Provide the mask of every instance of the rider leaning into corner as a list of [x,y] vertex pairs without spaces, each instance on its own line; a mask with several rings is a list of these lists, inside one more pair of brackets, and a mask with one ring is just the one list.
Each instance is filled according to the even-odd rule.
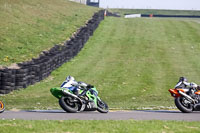
[[195,83],[191,82],[190,84],[185,77],[181,77],[180,76],[179,81],[176,85],[175,88],[183,88],[181,89],[188,88],[186,89],[193,88],[198,88],[196,89],[200,90],[200,86],[199,86]]
[[85,90],[88,89],[95,87],[89,84],[87,84],[83,82],[77,82],[74,77],[70,76],[67,76],[66,80],[61,84],[61,88],[66,88],[71,90],[75,95],[79,95],[80,88],[81,89]]

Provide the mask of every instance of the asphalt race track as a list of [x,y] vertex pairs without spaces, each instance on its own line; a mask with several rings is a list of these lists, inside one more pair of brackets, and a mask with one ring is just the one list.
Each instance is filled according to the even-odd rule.
[[159,110],[144,110],[124,111],[110,111],[109,113],[105,114],[97,112],[98,111],[93,112],[89,112],[71,113],[67,113],[62,110],[33,110],[31,111],[4,111],[6,112],[0,114],[0,120],[5,119],[14,119],[33,120],[127,120],[131,119],[136,120],[176,120],[183,121],[200,121],[200,112],[186,113],[182,113],[179,111]]

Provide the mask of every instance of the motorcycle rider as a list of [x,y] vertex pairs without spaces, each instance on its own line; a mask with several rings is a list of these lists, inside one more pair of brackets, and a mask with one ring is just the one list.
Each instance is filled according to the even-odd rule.
[[179,81],[176,85],[175,88],[189,89],[190,91],[189,92],[190,94],[194,94],[195,90],[196,88],[196,90],[200,90],[200,86],[193,82],[189,83],[187,79],[185,77],[181,77],[180,76]]
[[176,85],[175,88],[184,88],[182,89],[187,88],[196,88],[199,86],[197,84],[192,82],[190,84],[188,81],[185,77],[181,77],[180,76],[179,81]]
[[62,83],[60,87],[62,88],[66,88],[71,90],[75,95],[79,95],[79,93],[80,89],[85,90],[86,90],[93,87],[92,85],[84,83],[85,82],[77,82],[74,77],[70,76],[67,76],[66,80]]

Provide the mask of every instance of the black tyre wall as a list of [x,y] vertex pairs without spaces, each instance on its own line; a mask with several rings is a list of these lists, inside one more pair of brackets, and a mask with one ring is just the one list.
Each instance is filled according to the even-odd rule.
[[16,89],[25,88],[28,86],[40,81],[44,79],[50,75],[52,71],[59,67],[63,64],[71,59],[78,54],[78,52],[82,49],[84,45],[95,30],[98,26],[100,22],[104,19],[104,10],[101,10],[93,15],[93,17],[87,22],[85,26],[83,26],[79,29],[77,31],[70,39],[65,42],[64,41],[64,45],[56,45],[49,50],[48,51],[44,51],[40,54],[38,58],[33,58],[32,60],[17,64],[19,68],[11,68],[3,67],[5,68],[0,68],[0,94],[6,94]]

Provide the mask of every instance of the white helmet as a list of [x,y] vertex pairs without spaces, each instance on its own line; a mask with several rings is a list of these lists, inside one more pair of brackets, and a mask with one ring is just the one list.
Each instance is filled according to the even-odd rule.
[[75,78],[71,76],[67,76],[66,79],[67,82],[72,81],[70,80],[74,81],[75,79]]

